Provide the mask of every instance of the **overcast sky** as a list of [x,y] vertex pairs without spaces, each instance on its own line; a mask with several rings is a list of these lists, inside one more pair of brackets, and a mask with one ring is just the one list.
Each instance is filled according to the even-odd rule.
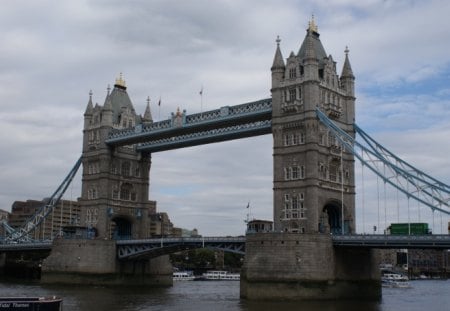
[[[81,154],[83,115],[92,89],[94,102],[103,105],[108,84],[112,85],[122,71],[136,112],[143,113],[149,95],[154,120],[165,119],[179,107],[193,113],[270,97],[270,71],[276,46],[275,39],[280,36],[283,56],[287,57],[291,51],[297,52],[304,38],[309,19],[314,14],[325,50],[334,57],[340,75],[346,45],[356,80],[357,112],[356,121],[359,126],[400,157],[448,184],[450,178],[450,1],[317,0],[305,1],[274,0],[234,1],[139,1],[107,0],[47,1],[3,0],[0,12],[0,208],[9,211],[14,200],[41,199],[51,195]],[[265,136],[159,153],[152,155],[150,199],[158,202],[158,211],[168,212],[175,226],[191,229],[196,227],[202,235],[237,235],[245,233],[246,203],[250,202],[252,217],[272,220],[272,136]],[[368,177],[363,192],[358,176],[357,226],[358,232],[371,231],[374,225],[384,227],[384,209],[388,210],[389,222],[397,221],[397,203],[388,199],[390,206],[378,200],[376,179]],[[411,203],[411,221],[433,221],[427,208]],[[80,174],[65,196],[66,200],[80,197]],[[435,216],[433,232],[446,232],[447,217]],[[400,221],[407,221],[405,199],[401,204]],[[203,85],[203,107],[198,92]],[[161,97],[160,111],[156,104]]]

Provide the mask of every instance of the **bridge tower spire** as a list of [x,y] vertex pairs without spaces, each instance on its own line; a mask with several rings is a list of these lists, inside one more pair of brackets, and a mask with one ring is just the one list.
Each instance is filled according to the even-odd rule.
[[112,90],[108,87],[104,105],[92,105],[92,92],[85,113],[85,119],[82,161],[83,165],[82,186],[82,193],[79,201],[82,208],[80,225],[90,228],[92,234],[103,239],[124,238],[145,238],[149,236],[148,228],[150,219],[147,215],[155,213],[156,202],[148,200],[149,176],[151,161],[149,155],[144,155],[136,151],[133,145],[112,148],[104,143],[111,131],[118,129],[134,128],[152,115],[138,116],[126,91],[126,83],[121,73]]
[[317,26],[313,18],[306,30],[306,35],[297,54],[291,53],[286,62],[283,75],[281,75],[281,52],[278,44],[272,71],[272,131],[274,138],[274,227],[276,232],[309,233],[352,233],[355,227],[354,220],[355,201],[353,156],[342,149],[334,138],[318,120],[314,111],[318,106],[343,129],[353,136],[354,108],[353,77],[347,53],[342,76],[340,80],[336,71],[336,64],[331,55],[327,55],[321,41]]

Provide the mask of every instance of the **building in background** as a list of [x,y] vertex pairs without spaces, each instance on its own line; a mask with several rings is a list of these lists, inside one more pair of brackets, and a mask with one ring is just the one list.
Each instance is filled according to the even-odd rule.
[[6,230],[4,228],[1,224],[3,221],[8,222],[9,216],[9,212],[8,212],[4,210],[0,209],[0,240],[4,238],[6,234]]
[[[63,228],[69,226],[74,226],[79,225],[80,219],[80,206],[77,201],[61,200],[55,207],[51,213],[43,220],[41,225],[29,236],[34,239],[45,240],[49,239],[50,240],[62,234]],[[25,224],[36,212],[47,204],[48,200],[45,199],[41,201],[35,200],[19,201],[15,201],[12,206],[8,222],[11,227],[18,229],[24,226]]]

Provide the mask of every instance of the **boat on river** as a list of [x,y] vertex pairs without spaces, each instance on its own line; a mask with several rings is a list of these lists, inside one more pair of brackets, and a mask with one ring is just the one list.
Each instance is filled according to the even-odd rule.
[[52,297],[0,297],[0,311],[8,310],[33,311],[63,311],[63,306],[62,299],[54,296]]
[[233,280],[235,281],[240,280],[240,274],[236,273],[229,273],[226,271],[218,270],[214,270],[216,271],[209,271],[205,273],[203,273],[202,278],[202,279],[207,280]]
[[409,288],[411,287],[407,276],[396,273],[384,273],[381,278],[382,284],[383,287],[400,288]]
[[195,277],[192,272],[193,271],[179,271],[177,272],[173,272],[173,280],[176,281],[192,281],[196,278]]

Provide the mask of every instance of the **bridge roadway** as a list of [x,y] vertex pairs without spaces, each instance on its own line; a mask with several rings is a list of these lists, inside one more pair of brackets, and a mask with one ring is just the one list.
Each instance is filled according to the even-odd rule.
[[[185,250],[199,248],[207,248],[216,249],[241,254],[245,254],[245,236],[238,237],[214,237],[158,238],[135,240],[119,240],[116,242],[117,248],[117,255],[120,260],[135,260],[141,258],[150,258]],[[450,249],[450,235],[333,235],[332,239],[335,247],[354,247],[388,249]],[[41,242],[8,244],[0,244],[0,252],[23,251],[50,250],[52,246],[52,241]]]

